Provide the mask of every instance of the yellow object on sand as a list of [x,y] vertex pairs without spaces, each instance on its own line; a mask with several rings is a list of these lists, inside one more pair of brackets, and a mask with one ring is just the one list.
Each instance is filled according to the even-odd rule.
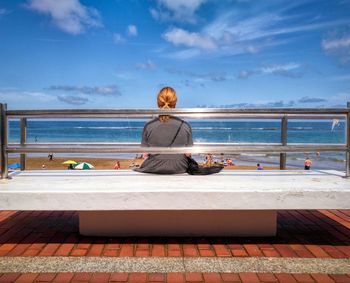
[[78,163],[73,160],[66,160],[68,161],[64,161],[62,164],[68,165],[73,164],[73,165]]

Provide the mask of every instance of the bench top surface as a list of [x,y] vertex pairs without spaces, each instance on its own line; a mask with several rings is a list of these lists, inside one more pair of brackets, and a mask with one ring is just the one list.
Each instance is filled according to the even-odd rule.
[[207,176],[191,176],[186,174],[174,175],[157,175],[140,173],[129,170],[101,170],[81,171],[35,170],[11,173],[12,179],[8,180],[0,180],[0,210],[28,210],[32,209],[41,210],[131,210],[154,209],[329,209],[333,208],[342,209],[350,208],[350,178],[343,178],[344,172],[329,170],[316,171],[290,170],[281,171],[277,170],[252,171],[246,170],[225,170],[218,174]]
[[305,190],[309,191],[316,190],[350,190],[350,178],[342,178],[345,173],[333,170],[312,171],[294,170],[267,170],[263,171],[251,170],[225,170],[217,174],[205,176],[191,176],[187,174],[169,175],[160,175],[139,173],[131,170],[85,170],[81,171],[73,170],[69,170],[65,171],[61,170],[27,170],[29,171],[15,172],[11,174],[12,179],[8,180],[1,180],[0,192],[10,191],[37,192],[59,192],[120,191],[136,192],[145,191],[187,191],[191,190],[200,191],[258,191]]

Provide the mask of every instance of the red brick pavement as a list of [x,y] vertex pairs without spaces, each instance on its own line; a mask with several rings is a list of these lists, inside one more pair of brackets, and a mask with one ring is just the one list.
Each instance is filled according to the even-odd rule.
[[317,273],[313,274],[292,274],[252,273],[166,273],[80,273],[28,273],[24,274],[18,273],[8,273],[4,274],[0,274],[0,282],[48,282],[65,282],[78,283],[87,282],[91,283],[96,282],[100,283],[107,282],[133,282],[140,283],[144,282],[155,283],[178,283],[182,282],[225,283],[241,282],[246,283],[263,282],[268,283],[276,282],[285,283],[328,282],[345,283],[350,282],[350,274],[346,275],[334,274],[330,275]]
[[[41,211],[0,211],[0,256],[97,256],[118,257],[133,256],[137,257],[162,256],[177,257],[181,256],[190,257],[287,257],[312,258],[350,258],[350,210],[309,210],[305,211],[278,211],[278,232],[276,237],[263,237],[185,238],[132,238],[86,237],[78,234],[78,217],[76,212]],[[158,273],[31,273],[24,274],[15,273],[0,274],[0,282],[250,282],[350,282],[350,275],[341,274],[335,275],[326,274],[246,273],[173,273],[164,274]]]
[[214,256],[221,257],[273,257],[334,258],[350,258],[350,210],[311,210],[307,211],[278,211],[278,232],[276,237],[257,237],[193,238],[130,238],[89,237],[78,235],[78,217],[76,212],[41,211],[0,211],[0,256],[95,256],[122,257],[127,256],[146,257],[150,256],[193,257],[203,256],[208,257]]

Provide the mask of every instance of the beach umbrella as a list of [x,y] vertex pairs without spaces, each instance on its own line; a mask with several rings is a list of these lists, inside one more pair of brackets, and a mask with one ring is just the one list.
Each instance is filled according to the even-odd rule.
[[12,163],[14,164],[10,164],[8,167],[8,169],[16,169],[20,168],[20,164],[18,163]]
[[74,169],[79,170],[83,170],[95,168],[94,167],[92,164],[86,162],[82,162],[78,164],[74,167]]
[[71,164],[74,165],[78,163],[73,160],[67,160],[62,163],[62,164],[69,165]]

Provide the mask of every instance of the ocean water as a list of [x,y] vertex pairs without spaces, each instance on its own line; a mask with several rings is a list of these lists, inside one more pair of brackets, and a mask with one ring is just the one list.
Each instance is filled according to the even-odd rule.
[[[140,142],[145,121],[125,120],[105,121],[107,120],[79,120],[71,121],[63,120],[59,121],[47,120],[29,120],[27,128],[27,141],[32,143],[49,142]],[[254,121],[250,120],[242,121],[220,121],[216,120],[210,121],[189,120],[192,127],[194,142],[260,142],[273,143],[280,142],[280,121]],[[332,125],[332,120],[322,121],[288,121],[288,143],[324,143],[345,144],[345,121],[340,121],[334,128]],[[322,153],[318,155],[312,152],[308,153],[288,154],[287,164],[290,166],[303,166],[303,161],[306,155],[311,157],[314,161],[314,168],[330,168],[343,170],[345,165],[345,154],[341,153]],[[278,163],[278,155],[274,154],[241,154],[232,156],[236,160],[240,163],[249,164],[259,162],[267,165]],[[19,142],[20,131],[19,128],[19,121],[15,120],[10,120],[9,137],[10,142]],[[110,155],[104,155],[104,157],[110,157]]]

